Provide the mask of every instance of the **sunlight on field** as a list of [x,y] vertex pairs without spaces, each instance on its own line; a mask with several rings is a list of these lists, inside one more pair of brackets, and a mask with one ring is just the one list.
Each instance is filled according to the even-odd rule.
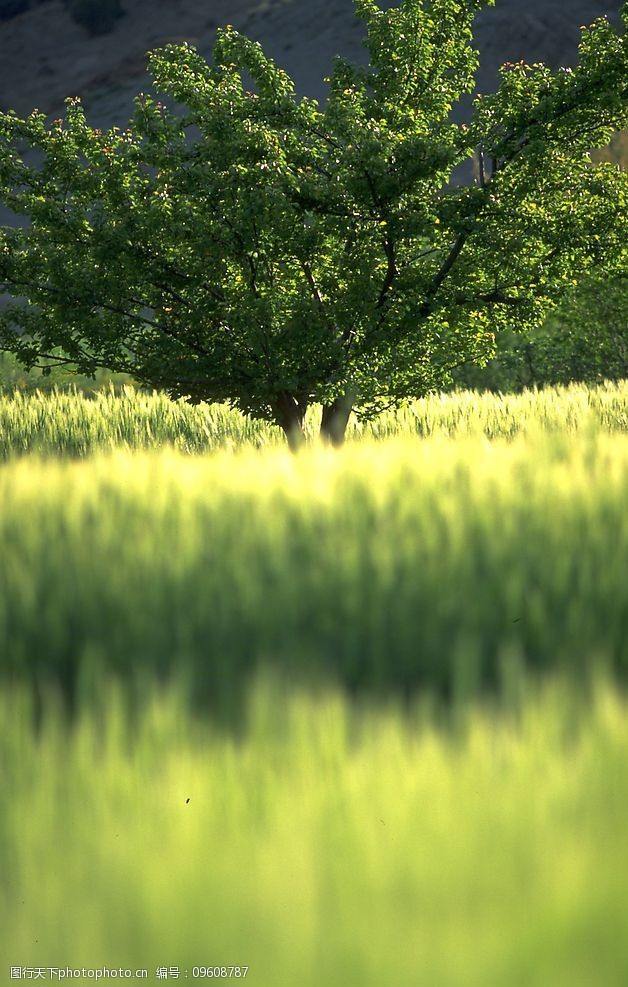
[[[225,405],[192,405],[172,401],[163,394],[147,394],[128,388],[122,398],[112,392],[100,392],[91,399],[67,392],[0,395],[0,460],[32,451],[55,456],[79,457],[115,448],[154,449],[169,445],[184,453],[203,453],[222,448],[235,449],[243,445],[261,449],[286,444],[282,434],[276,426],[248,419]],[[628,430],[628,385],[625,381],[589,388],[583,385],[512,395],[497,395],[468,392],[429,396],[397,411],[383,413],[369,421],[353,421],[348,428],[348,441],[369,438],[484,435],[489,438],[507,438],[540,430],[573,433],[589,430],[622,431]],[[321,409],[311,409],[306,420],[306,432],[311,440],[317,433]]]

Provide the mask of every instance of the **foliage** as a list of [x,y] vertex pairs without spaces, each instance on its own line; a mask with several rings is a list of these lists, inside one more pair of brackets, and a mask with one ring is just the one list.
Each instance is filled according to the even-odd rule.
[[63,0],[73,20],[87,30],[91,35],[100,35],[108,33],[113,30],[118,19],[123,15],[123,11],[120,0]]
[[144,694],[140,714],[130,714],[124,693],[105,686],[96,709],[84,703],[77,728],[69,733],[49,702],[36,738],[29,727],[29,706],[15,691],[0,695],[1,826],[0,950],[15,966],[33,965],[34,938],[43,961],[63,968],[146,968],[153,984],[157,965],[179,966],[180,981],[198,965],[248,964],[247,982],[263,987],[294,983],[304,987],[361,987],[435,985],[440,987],[620,985],[628,979],[628,941],[623,933],[628,862],[628,710],[616,692],[601,686],[589,708],[565,685],[526,694],[522,706],[497,717],[472,709],[452,734],[426,714],[409,716],[397,708],[361,711],[336,692],[294,693],[262,680],[251,695],[245,733],[239,740],[193,722],[176,695]]
[[628,379],[628,278],[625,274],[614,281],[591,281],[566,301],[538,335],[534,343],[533,384],[561,384],[569,381],[596,382],[602,379]]
[[580,434],[543,432],[543,404],[535,435],[488,442],[484,435],[354,443],[341,459],[321,446],[296,457],[281,449],[190,458],[171,452],[120,452],[77,463],[25,458],[4,464],[0,475],[0,678],[41,683],[50,680],[71,699],[94,662],[142,688],[143,675],[184,676],[196,701],[208,696],[218,710],[234,708],[259,664],[276,666],[287,679],[331,678],[351,689],[379,695],[427,689],[449,699],[459,691],[472,695],[495,686],[504,656],[512,655],[533,669],[566,668],[576,681],[587,677],[591,656],[598,655],[623,679],[628,667],[628,613],[625,607],[625,559],[628,548],[628,437],[606,434],[592,416],[582,421]]
[[[112,387],[91,394],[89,401],[81,394],[56,391],[25,393],[19,390],[0,398],[0,461],[28,453],[47,457],[80,458],[111,449],[146,450],[171,446],[181,453],[202,455],[219,449],[264,448],[278,445],[280,433],[276,426],[245,417],[225,405],[191,405],[171,400],[161,393],[148,394],[124,386],[120,397]],[[383,413],[368,422],[352,422],[348,429],[349,440],[424,437],[464,438],[469,436],[508,439],[540,432],[586,433],[592,429],[614,432],[628,432],[628,384],[606,384],[596,388],[578,387],[497,397],[472,392],[427,396],[405,408]],[[307,415],[303,426],[309,438],[315,436],[317,408]]]
[[604,380],[619,380],[628,378],[628,287],[625,274],[612,280],[589,280],[570,293],[541,327],[524,337],[511,330],[504,330],[498,335],[495,355],[484,368],[466,365],[453,373],[454,385],[506,392],[527,387],[565,384],[576,381],[594,383]]
[[[49,125],[37,111],[22,121],[11,113],[0,115],[0,199],[31,225],[1,231],[0,284],[19,298],[0,314],[0,342],[31,366],[58,346],[83,374],[105,366],[192,401],[227,401],[255,417],[276,421],[298,445],[306,409],[321,402],[323,435],[341,442],[351,408],[371,413],[386,403],[424,394],[448,381],[452,365],[489,355],[495,333],[505,324],[522,330],[539,323],[568,286],[592,269],[606,274],[619,268],[626,241],[626,177],[608,163],[592,168],[587,152],[626,125],[626,39],[602,19],[583,32],[578,69],[553,72],[543,66],[505,65],[498,93],[478,99],[470,126],[451,123],[451,107],[472,90],[477,60],[472,44],[472,20],[487,0],[409,0],[382,12],[373,0],[355,0],[365,24],[371,68],[362,70],[337,59],[324,111],[312,100],[296,99],[290,79],[254,44],[229,27],[218,34],[211,68],[191,46],[169,46],[149,58],[157,89],[182,108],[178,114],[148,96],[139,97],[131,128],[103,133],[90,127],[77,100],[68,101],[66,119]],[[452,170],[479,149],[483,163],[479,185],[463,189],[448,184]],[[23,148],[37,150],[39,164],[23,158]]]
[[5,352],[0,354],[0,393],[10,393],[17,390],[29,393],[37,391],[71,390],[73,392],[78,390],[88,395],[112,387],[118,392],[125,386],[133,387],[133,382],[129,375],[117,374],[99,368],[91,378],[69,371],[66,367],[57,365],[50,367],[50,371],[46,373],[47,368],[43,360],[41,365],[27,370],[13,354]]
[[613,135],[608,145],[593,152],[592,157],[595,162],[608,161],[616,164],[624,170],[628,170],[628,129]]

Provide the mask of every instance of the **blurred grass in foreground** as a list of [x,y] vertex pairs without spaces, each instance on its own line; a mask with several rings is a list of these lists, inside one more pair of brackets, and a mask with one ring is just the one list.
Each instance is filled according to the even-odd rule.
[[503,661],[541,670],[562,667],[584,681],[598,659],[623,677],[628,667],[628,609],[626,605],[626,560],[628,556],[628,436],[601,433],[578,436],[541,434],[511,441],[465,438],[359,442],[340,453],[315,447],[296,457],[283,450],[187,457],[173,453],[119,453],[76,463],[19,459],[0,468],[0,675],[61,684],[68,693],[89,694],[92,669],[102,667],[130,682],[146,673],[187,675],[191,696],[210,696],[227,714],[236,707],[244,684],[259,665],[272,663],[298,679],[334,678],[347,688],[404,693],[423,686],[443,695],[474,694],[497,683]]
[[[248,419],[225,405],[192,405],[173,401],[161,394],[147,394],[127,387],[120,396],[111,391],[98,392],[91,400],[80,393],[56,392],[16,393],[0,395],[0,460],[32,452],[50,456],[81,457],[115,448],[156,449],[170,444],[183,453],[199,454],[223,448],[233,449],[245,445],[260,449],[286,444],[281,431],[272,425]],[[480,394],[473,392],[432,395],[399,410],[387,412],[368,422],[351,421],[348,431],[348,441],[364,438],[443,436],[453,438],[469,435],[508,438],[541,430],[569,434],[601,429],[608,432],[628,431],[628,381],[591,387],[580,385],[513,395]],[[305,427],[310,439],[317,434],[320,410],[311,409]]]
[[71,731],[50,700],[37,738],[32,734],[26,693],[12,691],[0,697],[0,952],[6,984],[10,965],[146,967],[153,984],[157,965],[180,966],[181,978],[196,965],[248,964],[247,982],[258,987],[379,987],[393,983],[399,987],[619,987],[628,981],[628,940],[624,932],[628,900],[628,708],[613,689],[599,684],[591,703],[582,702],[571,685],[555,681],[536,692],[528,691],[504,713],[469,707],[447,730],[419,711],[402,714],[396,707],[360,708],[335,693],[288,692],[263,679],[252,692],[246,729],[239,739],[191,720],[174,692],[148,695],[138,719],[128,717],[125,693],[103,687],[98,710],[86,705]]

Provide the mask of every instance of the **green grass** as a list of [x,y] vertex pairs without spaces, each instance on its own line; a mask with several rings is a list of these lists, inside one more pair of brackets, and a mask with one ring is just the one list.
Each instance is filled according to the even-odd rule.
[[381,987],[624,987],[628,980],[628,771],[628,610],[625,604],[628,545],[628,383],[500,397],[465,394],[431,398],[353,429],[341,453],[314,444],[292,457],[280,433],[220,407],[191,407],[154,395],[16,395],[0,397],[0,957],[0,983],[9,982],[10,967],[147,968],[153,984],[157,966],[179,967],[181,984],[197,966],[247,965],[247,982],[263,987]]
[[443,694],[474,693],[499,681],[502,662],[521,662],[533,670],[568,666],[576,677],[586,677],[591,663],[600,659],[622,676],[628,667],[628,611],[625,606],[628,547],[628,436],[597,431],[586,435],[528,435],[511,441],[444,437],[355,443],[341,454],[315,447],[296,457],[281,449],[189,458],[173,452],[119,453],[76,463],[19,459],[0,469],[0,672],[6,676],[54,679],[68,690],[89,689],[91,669],[101,665],[128,679],[148,673],[185,675],[193,693],[211,694],[225,708],[236,705],[243,684],[258,666],[270,662],[299,677],[332,677],[350,689],[410,691],[423,686]]
[[6,694],[0,702],[0,828],[0,948],[3,983],[9,983],[9,966],[146,967],[154,984],[156,966],[179,966],[182,979],[198,965],[248,964],[247,982],[259,986],[416,987],[622,987],[628,980],[628,941],[624,933],[628,893],[628,710],[612,688],[600,687],[588,708],[567,685],[554,683],[500,715],[479,708],[462,716],[454,731],[437,729],[429,717],[388,708],[360,710],[336,693],[289,693],[261,682],[252,694],[246,730],[239,740],[188,720],[185,705],[171,695],[147,697],[139,719],[128,718],[123,693],[103,692],[100,713],[85,707],[71,732],[50,706],[36,740],[30,732],[25,699]]
[[[244,445],[260,449],[285,444],[282,434],[277,427],[248,419],[223,405],[190,406],[158,394],[149,395],[126,387],[122,397],[111,391],[100,391],[91,398],[65,391],[0,394],[0,460],[32,452],[55,457],[81,457],[113,449],[160,449],[169,444],[183,453],[202,454],[224,448],[233,450]],[[351,422],[348,433],[349,441],[370,438],[446,436],[453,438],[471,435],[508,438],[540,430],[572,434],[601,429],[608,432],[628,432],[628,381],[591,388],[580,385],[517,395],[478,394],[471,392],[430,396],[399,411],[386,413],[369,422]],[[305,424],[310,437],[316,434],[319,413],[313,408]]]

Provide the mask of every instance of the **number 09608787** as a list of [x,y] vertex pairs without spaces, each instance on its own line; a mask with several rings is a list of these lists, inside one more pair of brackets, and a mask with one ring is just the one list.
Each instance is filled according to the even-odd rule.
[[218,978],[216,979],[229,978],[242,979],[246,977],[248,972],[249,966],[244,966],[230,965],[228,966],[198,966],[193,968],[192,972],[193,978]]

